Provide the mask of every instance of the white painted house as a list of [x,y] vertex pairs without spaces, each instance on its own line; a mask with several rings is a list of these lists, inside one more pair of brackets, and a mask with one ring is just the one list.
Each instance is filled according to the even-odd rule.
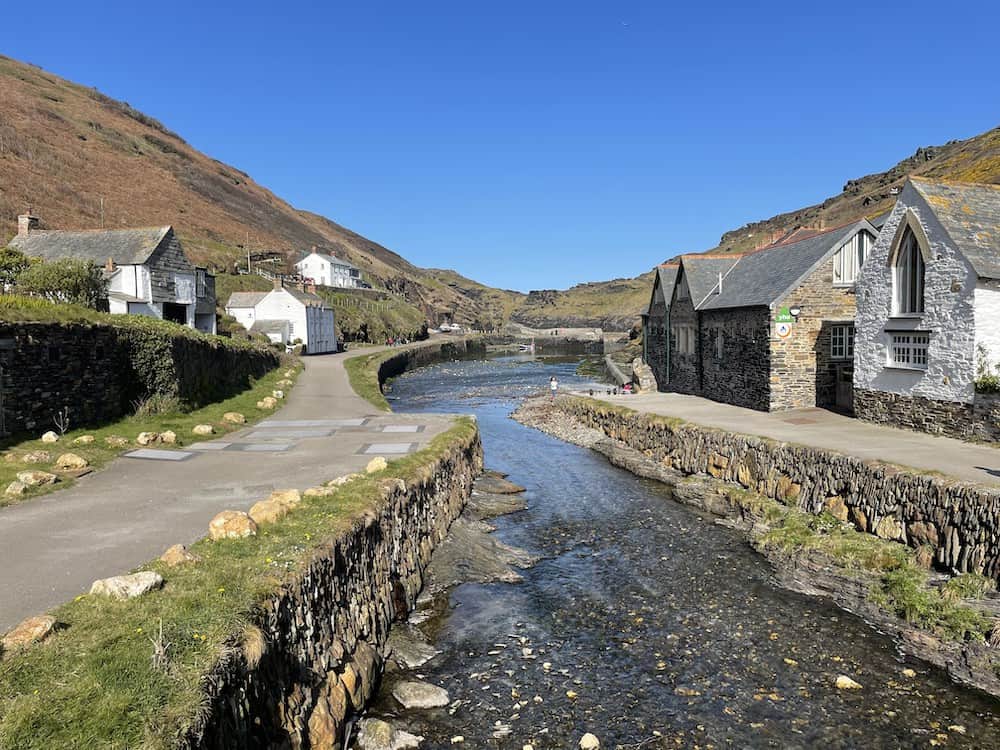
[[347,288],[363,288],[369,286],[362,280],[360,269],[347,261],[337,258],[332,255],[318,252],[317,248],[313,247],[311,251],[295,264],[295,268],[300,275],[316,284],[324,286]]
[[226,311],[248,330],[263,333],[273,342],[289,345],[300,341],[309,355],[337,351],[334,313],[316,293],[301,289],[281,286],[280,279],[270,292],[239,292],[232,294],[226,306]]
[[1000,359],[1000,186],[933,182],[911,177],[902,190],[858,279],[855,345],[855,412],[863,419],[958,436],[978,435],[974,422],[986,419],[975,385],[978,367],[995,371]]
[[215,277],[202,268],[194,266],[186,256],[171,226],[133,229],[69,231],[40,230],[36,216],[23,215],[18,217],[18,233],[8,245],[29,257],[49,262],[65,259],[89,260],[102,267],[107,284],[108,308],[111,313],[144,315],[172,321],[208,333],[216,333]]

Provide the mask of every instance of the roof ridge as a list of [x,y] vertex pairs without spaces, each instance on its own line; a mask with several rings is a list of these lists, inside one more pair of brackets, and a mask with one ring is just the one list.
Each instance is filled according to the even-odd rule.
[[31,229],[27,236],[45,234],[78,234],[91,233],[95,234],[116,232],[139,231],[166,231],[172,228],[172,225],[154,225],[139,227],[103,228],[77,229]]
[[913,181],[931,184],[936,184],[948,186],[965,187],[980,187],[1000,191],[1000,185],[992,183],[988,183],[942,179],[932,179],[918,175],[910,175],[907,179]]
[[863,221],[868,221],[867,217],[863,217],[826,229],[820,230],[808,237],[794,240],[790,240],[769,245],[751,250],[744,253],[746,255],[754,254],[773,249],[805,242],[857,224]]

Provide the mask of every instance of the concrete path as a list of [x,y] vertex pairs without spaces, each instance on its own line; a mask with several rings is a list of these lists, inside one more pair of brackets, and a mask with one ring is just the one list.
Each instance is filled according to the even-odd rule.
[[878,460],[919,469],[936,471],[956,478],[994,486],[1000,485],[1000,449],[916,432],[875,425],[818,408],[766,413],[725,404],[698,397],[671,393],[656,393],[627,396],[609,396],[602,394],[594,397],[642,412],[679,418],[695,423],[739,433],[756,435],[835,451],[871,460]]
[[380,412],[356,395],[351,388],[342,362],[355,353],[304,358],[305,368],[284,407],[266,421],[216,440],[183,450],[179,461],[177,451],[139,452],[155,458],[120,457],[104,470],[82,478],[75,487],[0,510],[0,634],[30,615],[39,614],[86,591],[95,579],[123,573],[159,556],[171,543],[191,543],[206,534],[209,520],[222,509],[245,510],[277,488],[294,487],[300,490],[364,467],[375,454],[391,458],[418,449],[450,426],[451,417],[430,415],[393,415]]

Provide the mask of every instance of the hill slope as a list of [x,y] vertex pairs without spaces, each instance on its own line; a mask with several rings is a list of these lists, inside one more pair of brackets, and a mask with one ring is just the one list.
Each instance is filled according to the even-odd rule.
[[28,65],[0,55],[0,237],[2,243],[16,231],[16,217],[30,206],[48,228],[88,228],[107,227],[173,224],[193,261],[219,270],[232,269],[234,263],[245,256],[247,235],[252,249],[292,253],[315,245],[326,248],[358,265],[373,283],[403,295],[433,321],[439,312],[453,312],[458,320],[471,322],[488,309],[388,249],[324,217],[296,209],[239,170],[200,153],[160,123],[126,104]]

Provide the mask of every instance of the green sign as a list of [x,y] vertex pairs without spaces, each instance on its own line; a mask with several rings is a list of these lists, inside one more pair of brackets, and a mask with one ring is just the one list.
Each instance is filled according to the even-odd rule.
[[795,322],[795,318],[792,315],[787,307],[781,307],[775,315],[775,322],[782,323],[791,323]]

